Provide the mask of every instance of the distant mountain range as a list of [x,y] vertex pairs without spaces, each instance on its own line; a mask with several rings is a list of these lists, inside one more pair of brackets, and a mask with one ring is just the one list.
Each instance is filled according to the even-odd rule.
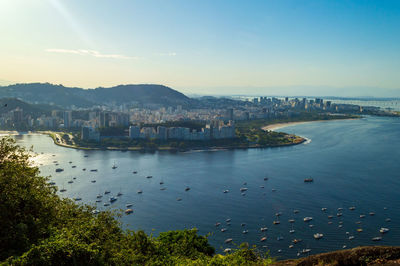
[[65,87],[61,85],[56,85],[48,83],[30,83],[26,84],[18,84],[6,86],[0,86],[0,98],[17,98],[29,103],[55,105],[64,108],[70,108],[71,106],[80,107],[89,107],[99,105],[134,103],[141,105],[150,105],[154,104],[166,106],[175,106],[180,105],[185,106],[189,106],[194,100],[177,91],[162,85],[147,84],[131,85],[123,85],[107,88],[85,89],[73,87]]

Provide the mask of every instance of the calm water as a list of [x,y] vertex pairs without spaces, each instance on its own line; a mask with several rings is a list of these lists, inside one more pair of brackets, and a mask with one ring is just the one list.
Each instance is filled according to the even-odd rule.
[[[134,214],[121,218],[125,227],[157,234],[161,231],[197,227],[201,234],[211,233],[210,242],[217,248],[217,252],[245,241],[258,246],[262,250],[269,248],[272,255],[281,258],[294,258],[303,247],[312,249],[311,254],[340,249],[345,245],[349,248],[361,245],[400,245],[400,195],[400,119],[368,117],[360,120],[337,121],[309,123],[288,127],[281,131],[294,133],[312,139],[309,143],[291,147],[228,151],[175,153],[162,152],[151,154],[115,151],[83,151],[63,148],[54,145],[49,137],[40,135],[28,135],[18,136],[19,142],[25,145],[33,145],[36,152],[43,153],[36,157],[43,175],[50,175],[59,187],[65,187],[68,191],[59,194],[66,197],[82,197],[82,203],[95,204],[96,195],[107,190],[111,191],[98,206],[99,211],[106,208],[124,208],[127,203],[133,203]],[[115,195],[120,191],[124,194],[110,207],[103,207],[110,195]],[[373,242],[371,238],[380,235],[379,230],[383,226],[391,229],[380,242]],[[290,250],[288,246],[296,238],[304,239]],[[279,225],[273,225],[276,212],[281,212]],[[325,234],[321,240],[315,240],[312,235],[317,232]],[[292,227],[287,219],[295,219],[293,235],[288,232]],[[314,178],[314,183],[304,184],[303,179],[310,176]],[[338,207],[344,208],[342,217],[336,217]],[[314,217],[311,223],[302,222],[305,216]],[[245,195],[240,194],[240,187],[249,188]],[[54,173],[57,167],[66,169],[61,173]],[[233,244],[223,243],[228,238],[233,238]],[[260,227],[268,227],[268,232],[260,232]],[[259,242],[262,236],[267,236],[267,241]],[[119,168],[112,170],[114,161]],[[359,214],[366,214],[366,218],[360,219]],[[75,176],[74,184],[67,184]],[[231,226],[224,221],[231,218]],[[363,232],[357,233],[356,228],[362,228]],[[350,235],[354,236],[355,240],[347,240]],[[350,205],[357,208],[353,211],[349,210]],[[325,212],[321,211],[322,206],[329,209]],[[221,232],[220,228],[227,228],[227,232]],[[327,215],[333,215],[334,219],[328,219]],[[242,234],[242,230],[248,230],[248,234]],[[216,222],[222,223],[219,227],[215,227]],[[185,191],[186,186],[191,187],[190,191]],[[372,210],[376,216],[368,215]],[[264,181],[265,176],[269,177],[269,181]],[[89,169],[99,169],[90,173]],[[131,171],[139,171],[135,176]],[[144,190],[141,195],[136,190]],[[293,209],[300,210],[295,215]],[[281,235],[284,240],[276,240]],[[151,180],[145,177],[152,174]],[[59,166],[52,162],[58,160]],[[392,222],[384,221],[390,217]],[[310,229],[309,224],[315,225]],[[222,192],[229,189],[229,193]]]

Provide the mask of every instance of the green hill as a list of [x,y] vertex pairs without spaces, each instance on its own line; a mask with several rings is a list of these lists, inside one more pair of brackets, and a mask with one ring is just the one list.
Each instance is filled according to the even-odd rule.
[[58,109],[51,106],[43,104],[42,105],[38,105],[30,104],[14,98],[0,98],[0,114],[6,113],[10,111],[14,110],[17,108],[23,109],[24,114],[28,114],[32,116],[33,117],[37,117],[43,114],[48,115],[50,114],[52,109]]
[[163,85],[146,84],[132,85],[123,85],[107,88],[85,89],[79,88],[65,87],[61,85],[56,85],[48,83],[30,83],[28,84],[18,84],[0,87],[0,98],[18,98],[24,101],[31,103],[53,104],[64,108],[68,108],[72,106],[79,107],[90,107],[96,105],[135,103],[143,105],[147,105],[156,104],[166,106],[176,106],[178,105],[187,106],[193,101],[183,94]]

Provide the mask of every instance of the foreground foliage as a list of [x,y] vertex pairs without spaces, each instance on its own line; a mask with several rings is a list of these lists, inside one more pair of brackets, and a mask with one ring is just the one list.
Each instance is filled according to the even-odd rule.
[[93,207],[78,205],[68,199],[62,199],[56,194],[57,188],[47,183],[48,179],[39,175],[39,170],[31,165],[28,151],[16,145],[14,140],[7,138],[0,138],[0,222],[1,226],[0,235],[0,264],[7,265],[156,265],[266,265],[272,260],[260,257],[254,248],[250,248],[245,244],[228,255],[215,255],[215,250],[208,242],[207,237],[197,235],[196,229],[160,233],[158,237],[148,236],[142,231],[123,231],[118,220],[114,217],[119,215],[111,212],[102,212],[97,215],[92,214]]

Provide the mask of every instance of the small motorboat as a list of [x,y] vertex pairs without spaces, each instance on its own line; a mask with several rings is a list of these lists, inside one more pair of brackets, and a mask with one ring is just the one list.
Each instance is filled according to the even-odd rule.
[[305,222],[309,222],[310,221],[314,219],[311,217],[306,217],[302,220]]
[[64,188],[60,189],[60,192],[64,192],[68,191]]
[[361,218],[365,218],[366,215],[362,214],[358,217]]
[[344,214],[341,213],[337,213],[337,217],[340,217]]
[[129,208],[133,206],[133,204],[132,203],[128,203],[127,205],[126,203],[126,208]]
[[165,183],[162,181],[160,181],[159,184],[162,185]]
[[136,174],[137,174],[137,171],[134,171],[131,173]]
[[226,228],[223,228],[219,231],[224,232],[228,231],[227,230]]
[[267,240],[267,237],[262,237],[260,240],[260,242],[263,242]]
[[86,171],[86,168],[81,169],[84,171]]
[[79,201],[83,199],[79,197],[77,197],[73,199],[76,201]]
[[244,187],[239,189],[241,190],[239,191],[244,192],[248,190],[249,189]]
[[374,216],[376,214],[374,212],[370,212],[369,214],[370,216]]
[[290,223],[294,223],[296,221],[293,219],[289,219],[288,222]]
[[248,232],[248,230],[246,230],[242,231],[243,234],[247,234]]
[[382,239],[382,237],[374,237],[373,236],[372,241],[381,241]]
[[99,170],[95,169],[92,169],[89,171],[93,172],[97,172]]
[[153,177],[154,176],[148,175],[150,176],[146,176],[147,179],[149,179]]
[[310,224],[309,227],[312,228],[315,226],[312,224]]
[[358,228],[356,231],[360,233],[361,232],[363,232],[363,229],[362,228]]
[[245,223],[241,223],[242,228],[243,226],[247,226],[246,225]]
[[115,164],[115,162],[112,167],[112,169],[116,169],[117,167]]
[[283,214],[281,212],[277,212],[276,214],[275,212],[275,216],[279,217],[280,216]]
[[189,191],[190,189],[190,187],[186,187],[185,190],[185,191]]
[[356,209],[355,206],[352,206],[348,208],[350,209],[348,210],[352,210],[352,211]]
[[65,170],[61,168],[57,168],[56,170],[55,168],[55,172],[61,172]]
[[296,230],[292,229],[288,232],[291,234],[295,233],[295,231]]
[[225,250],[224,248],[224,253],[228,253],[232,251],[230,248],[226,248]]
[[336,210],[339,212],[343,210],[344,209],[340,207]]
[[101,201],[103,200],[99,199],[95,201],[97,202],[95,203],[98,203],[103,202]]
[[71,180],[67,182],[70,184],[74,182]]
[[122,192],[118,192],[117,195],[118,196],[122,196],[124,194]]
[[333,217],[333,215],[328,215],[328,219],[332,219]]
[[305,183],[309,183],[313,182],[313,178],[309,177],[311,178],[305,178],[304,181]]
[[217,227],[221,225],[222,224],[218,222],[214,225]]
[[349,236],[348,239],[350,240],[352,240],[356,237],[352,236]]
[[95,197],[100,198],[102,198],[102,196],[103,195],[99,194]]
[[278,220],[276,220],[272,222],[274,223],[272,224],[276,225],[280,224],[280,221]]
[[95,183],[97,181],[95,180],[91,180],[91,183]]
[[106,206],[110,206],[110,204],[109,203],[105,203],[102,205]]
[[69,161],[69,164],[72,164],[72,161]]
[[325,211],[324,212],[328,209],[324,207],[325,208],[321,208],[321,211]]
[[177,198],[177,201],[182,201],[182,198]]
[[291,244],[290,246],[289,244],[289,247],[290,249],[294,247],[295,246]]
[[228,193],[230,191],[228,190],[224,190],[223,193]]
[[225,243],[230,243],[234,240],[231,238],[229,238],[225,240]]
[[382,228],[384,227],[380,228],[379,232],[383,234],[389,232],[389,229],[387,228]]
[[316,240],[317,238],[317,240],[322,238],[324,235],[321,233],[317,233],[313,235]]
[[229,218],[227,219],[226,220],[227,223],[231,222],[231,219]]
[[280,241],[284,239],[284,237],[282,236],[278,236],[277,239],[277,241]]
[[101,212],[98,210],[92,210],[92,214],[96,214],[95,215]]
[[294,213],[295,214],[299,213],[299,210],[295,210],[293,211]]
[[131,208],[125,210],[125,214],[128,214],[126,215],[133,213],[133,209],[129,209]]
[[263,227],[259,229],[261,230],[259,231],[264,232],[268,230],[268,228],[267,227]]
[[385,221],[387,222],[391,222],[391,219],[390,218],[386,218]]
[[116,201],[118,199],[115,197],[110,197],[109,200],[110,203],[112,203]]
[[306,254],[310,253],[311,251],[311,249],[305,248],[307,249],[303,249],[301,253]]
[[48,184],[53,186],[56,185],[56,182],[49,182]]
[[111,191],[107,190],[103,193],[105,194],[109,194],[110,192]]
[[269,178],[268,177],[264,177],[264,181],[267,181]]
[[72,168],[76,168],[75,164],[74,166],[73,164]]
[[295,239],[291,241],[293,242],[292,243],[296,244],[303,241],[301,240],[303,239]]
[[163,191],[167,189],[165,187],[161,187],[163,188],[161,188],[159,189]]
[[142,194],[144,192],[142,190],[138,190],[137,192],[138,194]]

